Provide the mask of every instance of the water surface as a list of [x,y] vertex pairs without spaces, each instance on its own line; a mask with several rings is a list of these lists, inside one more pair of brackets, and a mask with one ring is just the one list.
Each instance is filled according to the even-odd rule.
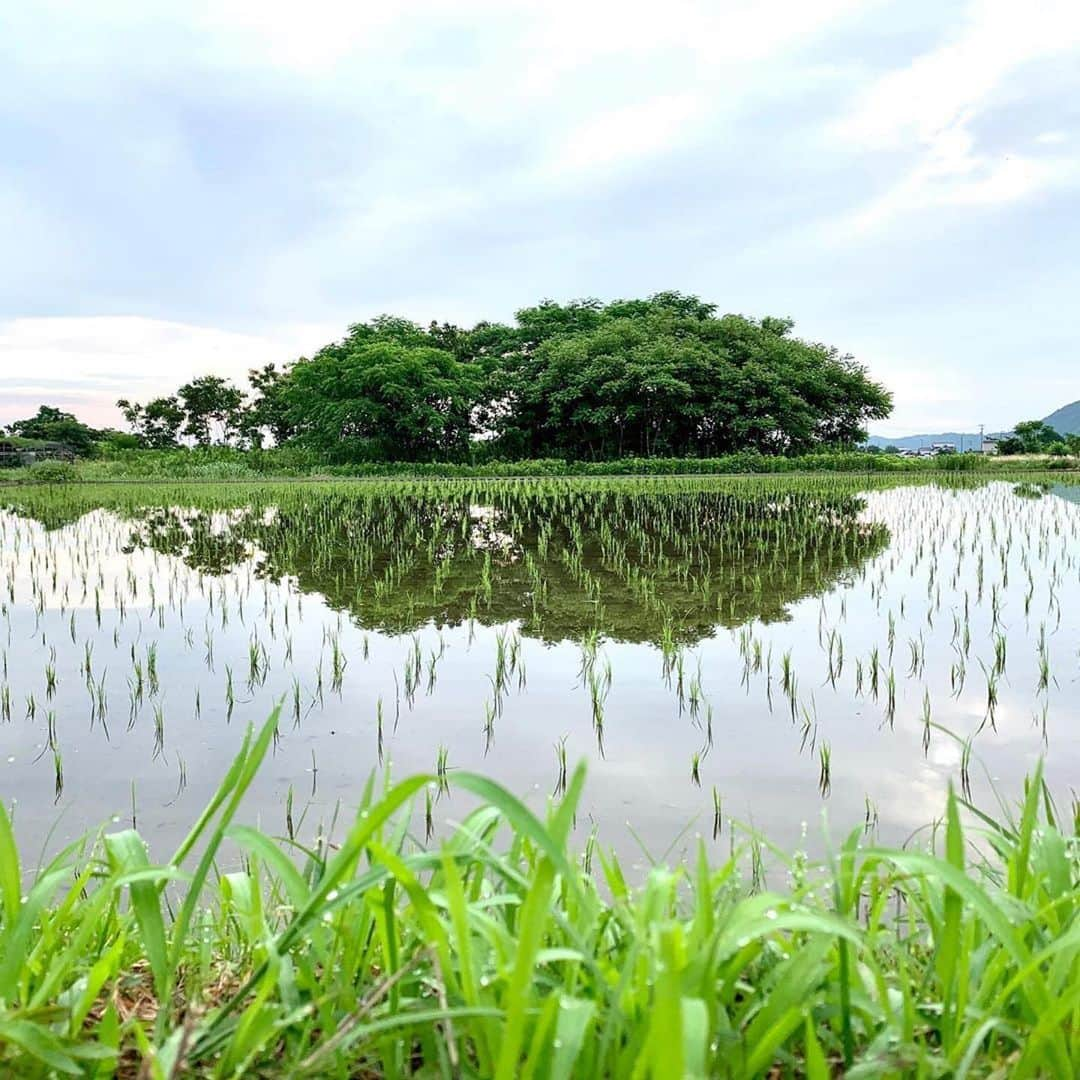
[[1080,775],[1080,586],[1077,487],[1006,483],[866,487],[848,480],[578,481],[30,489],[0,498],[3,670],[0,685],[0,790],[27,845],[57,844],[103,822],[132,819],[160,853],[180,836],[213,790],[246,728],[282,701],[280,738],[247,802],[247,818],[283,833],[288,790],[301,834],[355,803],[371,770],[431,771],[444,751],[452,790],[436,804],[436,822],[460,818],[467,804],[453,789],[454,768],[482,769],[540,808],[559,784],[560,756],[590,765],[579,843],[592,828],[623,853],[679,854],[697,832],[712,838],[715,793],[724,811],[789,844],[822,814],[844,827],[869,819],[888,839],[900,839],[938,814],[949,781],[987,801],[991,777],[1011,795],[1041,753],[1053,786],[1066,797]]

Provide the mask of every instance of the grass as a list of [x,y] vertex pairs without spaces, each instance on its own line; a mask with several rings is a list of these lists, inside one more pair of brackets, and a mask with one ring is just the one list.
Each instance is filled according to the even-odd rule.
[[[631,884],[616,859],[589,842],[584,861],[572,855],[571,835],[586,776],[580,765],[542,818],[485,777],[455,770],[454,785],[473,795],[478,807],[433,851],[411,836],[412,807],[440,778],[428,775],[366,788],[351,822],[334,842],[320,833],[308,844],[238,825],[237,811],[276,733],[276,713],[259,731],[251,729],[211,801],[172,857],[154,862],[135,828],[91,837],[25,877],[7,813],[0,811],[0,1067],[11,1076],[493,1076],[497,1077],[646,1076],[1076,1076],[1080,1068],[1080,898],[1077,823],[1060,819],[1036,768],[1019,805],[984,814],[950,791],[941,824],[905,849],[874,846],[861,823],[821,866],[773,851],[788,870],[783,891],[761,891],[762,839],[747,833],[718,861],[702,839],[692,866],[652,866],[641,883]],[[754,863],[753,883],[743,880],[748,856]]]
[[860,451],[827,451],[790,457],[741,451],[713,458],[625,458],[607,461],[551,459],[461,462],[333,462],[290,446],[260,450],[243,450],[225,447],[114,451],[75,463],[45,462],[21,468],[0,469],[0,484],[162,481],[223,482],[280,478],[385,477],[473,478],[587,476],[725,475],[793,473],[1007,473],[1080,469],[1080,457],[1023,456],[1000,458],[970,454],[947,455],[937,458],[905,458],[893,455]]

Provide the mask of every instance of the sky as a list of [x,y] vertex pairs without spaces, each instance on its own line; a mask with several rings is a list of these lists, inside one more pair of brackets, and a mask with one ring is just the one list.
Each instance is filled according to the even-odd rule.
[[116,398],[148,399],[209,371],[241,379],[250,366],[308,355],[356,322],[387,311],[423,322],[501,320],[544,298],[628,297],[670,289],[701,295],[725,312],[793,317],[798,335],[849,351],[895,393],[895,414],[873,430],[882,434],[1006,428],[1080,398],[1075,326],[1080,275],[1080,13],[1076,0],[648,0],[413,0],[409,4],[219,0],[212,4],[102,0],[80,5],[41,0],[0,6],[0,237],[0,424],[30,414],[47,401],[94,423],[120,425]]

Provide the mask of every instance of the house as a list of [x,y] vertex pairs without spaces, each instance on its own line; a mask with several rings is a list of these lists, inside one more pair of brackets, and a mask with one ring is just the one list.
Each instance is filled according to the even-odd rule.
[[980,453],[984,455],[993,455],[999,452],[998,438],[991,436],[984,436],[981,441]]
[[10,437],[0,438],[0,468],[25,466],[46,460],[74,461],[76,456],[69,446],[63,443]]

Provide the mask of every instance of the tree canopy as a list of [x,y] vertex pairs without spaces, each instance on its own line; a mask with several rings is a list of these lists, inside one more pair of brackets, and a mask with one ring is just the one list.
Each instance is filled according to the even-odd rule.
[[851,357],[832,347],[797,338],[790,319],[718,315],[715,305],[677,292],[663,292],[645,299],[548,301],[518,311],[512,324],[481,322],[470,328],[435,322],[426,327],[389,315],[353,325],[345,337],[282,369],[270,366],[250,372],[251,397],[223,379],[208,375],[144,406],[119,402],[133,429],[149,445],[175,445],[180,438],[247,445],[294,442],[336,460],[458,460],[478,453],[501,458],[550,457],[604,460],[628,455],[705,456],[745,450],[791,454],[861,443],[868,422],[889,415],[892,396]]
[[859,365],[836,350],[792,337],[790,320],[716,315],[713,306],[677,293],[661,293],[647,300],[617,301],[605,306],[591,300],[564,306],[548,303],[518,312],[517,327],[504,340],[497,356],[489,360],[489,408],[497,437],[523,456],[612,457],[627,455],[707,455],[750,449],[768,453],[797,453],[824,446],[850,445],[864,437],[866,421],[889,415],[892,397]]
[[433,342],[431,336],[410,322],[387,318],[353,326],[344,341],[326,347],[309,360],[302,360],[292,367],[280,392],[293,436],[331,455],[377,460],[429,460],[460,457],[467,448],[470,434],[470,412],[477,392],[472,370]]
[[83,456],[90,454],[101,433],[78,420],[74,415],[51,406],[42,405],[35,416],[11,423],[8,427],[9,434],[20,438],[65,444],[73,453]]
[[122,398],[116,403],[132,430],[147,448],[161,449],[175,446],[185,419],[185,413],[176,396],[156,398],[143,405]]

